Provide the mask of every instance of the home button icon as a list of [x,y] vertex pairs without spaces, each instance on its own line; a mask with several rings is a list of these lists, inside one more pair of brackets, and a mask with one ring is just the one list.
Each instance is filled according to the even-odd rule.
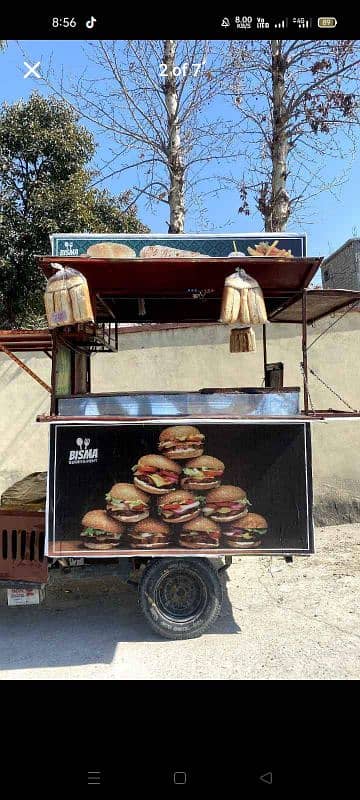
[[173,776],[174,784],[184,785],[187,781],[187,777],[186,772],[181,771],[183,772],[174,772]]

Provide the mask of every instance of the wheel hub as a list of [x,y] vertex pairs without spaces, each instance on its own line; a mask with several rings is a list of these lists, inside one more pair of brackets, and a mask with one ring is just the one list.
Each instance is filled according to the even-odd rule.
[[195,575],[180,572],[177,574],[172,574],[163,576],[158,585],[156,593],[158,606],[164,616],[184,621],[195,619],[200,615],[206,603],[207,593],[205,584]]

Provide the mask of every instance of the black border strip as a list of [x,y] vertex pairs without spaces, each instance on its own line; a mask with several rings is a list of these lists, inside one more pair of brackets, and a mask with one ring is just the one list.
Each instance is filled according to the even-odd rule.
[[[336,27],[318,27],[319,15],[309,17],[297,11],[290,16],[283,17],[280,11],[276,16],[263,15],[256,7],[246,9],[247,19],[251,19],[251,28],[237,27],[236,16],[243,20],[244,14],[234,15],[224,18],[222,14],[209,12],[194,8],[180,12],[173,17],[152,5],[148,8],[142,7],[141,14],[135,14],[132,6],[121,5],[118,12],[115,7],[105,13],[103,9],[90,7],[92,14],[74,14],[67,17],[57,11],[50,13],[45,11],[35,12],[33,6],[21,9],[21,15],[16,7],[3,12],[1,22],[1,38],[6,39],[32,39],[75,40],[113,38],[159,39],[169,36],[186,39],[198,38],[203,39],[235,40],[248,39],[266,39],[276,36],[280,38],[301,39],[352,39],[354,35],[354,21],[352,16],[336,12],[335,16],[321,19],[336,19]],[[93,16],[96,20],[91,29],[85,25]],[[53,19],[59,20],[59,24],[54,27]],[[229,21],[229,26],[222,24],[224,19]],[[70,25],[70,19],[76,22]],[[304,26],[300,23],[304,18]]]

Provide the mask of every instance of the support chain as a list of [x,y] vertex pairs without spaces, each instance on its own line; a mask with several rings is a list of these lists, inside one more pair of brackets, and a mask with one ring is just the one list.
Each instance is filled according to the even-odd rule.
[[315,412],[315,409],[312,400],[311,396],[307,379],[305,373],[303,362],[300,363],[300,368],[302,372],[305,385],[312,412]]
[[348,408],[355,413],[357,413],[357,410],[355,409],[329,385],[318,375],[317,374],[313,369],[309,368],[309,372],[323,385],[335,396]]
[[[354,413],[357,413],[357,410],[353,408],[350,404],[317,374],[310,366],[307,371],[311,374],[341,402]],[[360,304],[356,300],[346,308],[345,312],[336,318],[324,331],[319,334],[307,348],[307,353],[313,345],[343,318],[347,314]],[[312,412],[315,410],[312,401],[307,380],[305,374],[303,363],[300,364]]]
[[347,308],[344,313],[340,315],[323,331],[315,338],[307,348],[308,352],[311,348],[316,342],[326,334],[337,324],[350,312],[359,305],[359,301],[355,301],[350,305]]

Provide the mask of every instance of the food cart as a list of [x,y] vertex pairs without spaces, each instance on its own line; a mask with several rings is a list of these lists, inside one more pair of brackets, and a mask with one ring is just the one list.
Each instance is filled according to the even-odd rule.
[[[38,256],[39,266],[49,280],[58,264],[80,270],[89,288],[95,322],[55,328],[51,333],[52,350],[51,411],[37,420],[50,425],[50,448],[47,498],[45,555],[51,564],[59,561],[69,567],[80,559],[106,565],[127,561],[129,569],[139,569],[139,595],[141,608],[152,627],[161,635],[171,638],[186,638],[202,634],[219,614],[222,600],[220,571],[229,567],[234,556],[307,556],[314,552],[310,422],[360,416],[358,411],[315,410],[308,389],[308,325],[326,315],[351,308],[359,301],[360,293],[308,288],[322,259],[303,257],[191,257],[170,258],[102,258],[94,256]],[[124,393],[117,385],[112,393],[91,392],[91,354],[118,351],[123,324],[141,324],[142,331],[168,325],[194,325],[194,341],[197,325],[218,324],[224,282],[237,266],[243,268],[257,281],[263,291],[269,324],[295,323],[301,326],[303,388],[283,386],[283,364],[268,364],[265,323],[262,332],[264,371],[263,386],[204,387],[198,391]],[[241,354],[243,375],[250,355]]]

